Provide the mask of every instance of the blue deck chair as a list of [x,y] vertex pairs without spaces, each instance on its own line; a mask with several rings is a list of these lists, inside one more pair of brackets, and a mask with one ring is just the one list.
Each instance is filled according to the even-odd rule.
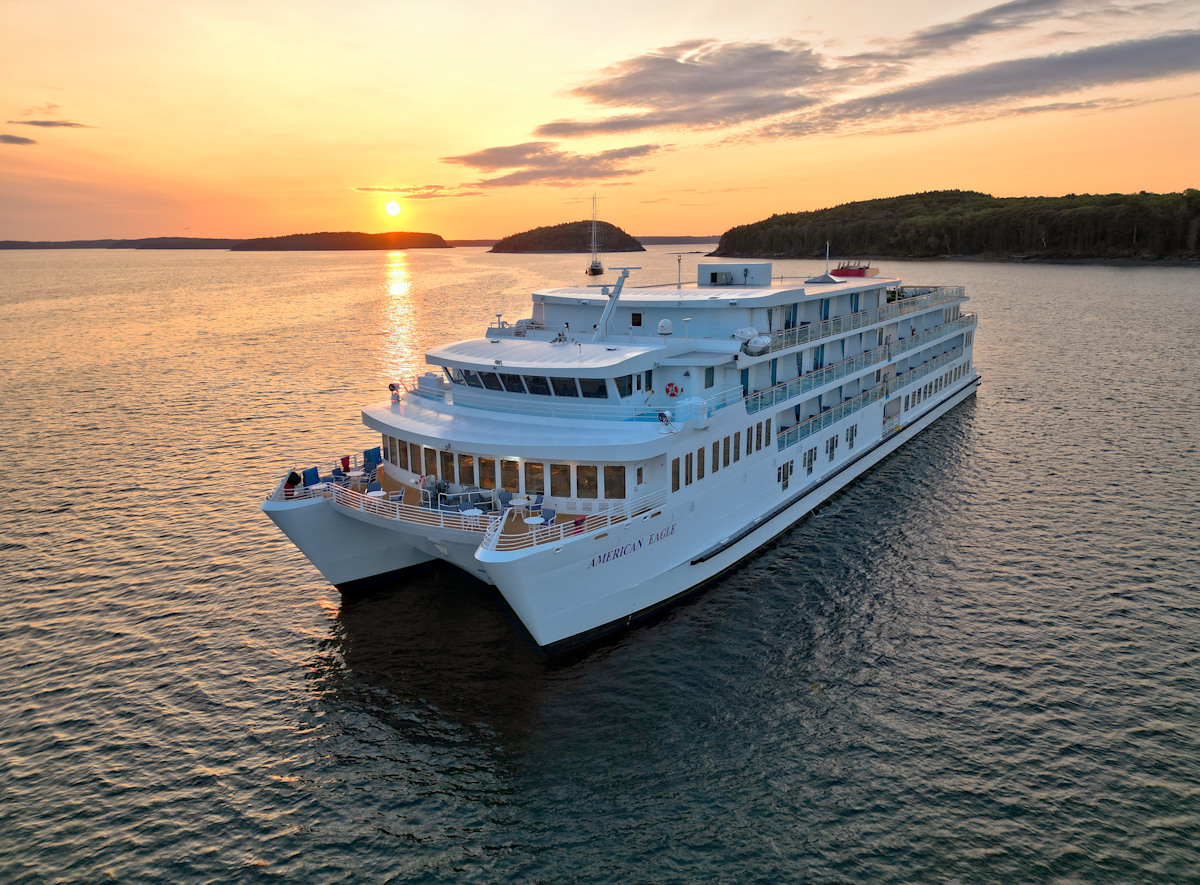
[[332,481],[340,485],[346,485],[348,482],[348,478],[346,474],[339,465],[334,467],[332,473]]
[[510,505],[511,499],[514,495],[510,492],[505,490],[500,490],[497,495],[498,505],[499,512],[503,515]]
[[304,470],[302,476],[303,482],[305,486],[309,486],[317,484],[320,480],[319,469],[316,467],[312,467]]
[[545,519],[545,524],[548,526],[553,525],[556,515],[556,511],[554,508],[544,507],[543,508],[540,515]]
[[368,484],[366,491],[370,492],[373,491],[383,491],[382,487],[380,483],[376,481],[373,481]]

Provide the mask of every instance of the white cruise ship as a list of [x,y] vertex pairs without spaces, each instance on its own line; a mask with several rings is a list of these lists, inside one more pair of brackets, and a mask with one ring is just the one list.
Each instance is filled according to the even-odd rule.
[[330,582],[342,589],[440,558],[495,586],[539,647],[561,647],[627,623],[678,598],[733,567],[975,392],[980,381],[971,358],[976,317],[960,312],[966,300],[962,287],[910,288],[883,277],[774,280],[770,262],[700,263],[696,284],[627,287],[628,267],[613,286],[546,289],[533,293],[532,317],[510,324],[498,320],[483,337],[434,348],[426,356],[433,371],[391,384],[391,399],[363,409],[363,423],[381,435],[381,445],[320,466],[290,472],[263,503],[263,509]]

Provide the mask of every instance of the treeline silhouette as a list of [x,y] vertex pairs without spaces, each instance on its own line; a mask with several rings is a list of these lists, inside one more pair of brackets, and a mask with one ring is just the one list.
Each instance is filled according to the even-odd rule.
[[846,204],[822,210],[777,215],[755,223],[732,228],[721,236],[716,256],[808,258],[824,256],[827,241],[835,257],[866,257],[925,258],[947,256],[973,256],[995,258],[1097,259],[1199,259],[1200,190],[1189,189],[1182,193],[1156,194],[1152,193],[1001,198],[970,191],[936,191]]
[[[500,253],[539,252],[555,252],[570,253],[591,251],[591,220],[541,227],[505,237],[495,243],[490,251]],[[611,223],[597,221],[597,229],[601,252],[645,251],[643,247],[636,239]]]
[[274,237],[257,238],[239,241],[230,247],[231,251],[315,251],[338,250],[396,250],[414,248],[450,248],[440,235],[420,232],[390,232],[375,234],[356,232],[318,232]]

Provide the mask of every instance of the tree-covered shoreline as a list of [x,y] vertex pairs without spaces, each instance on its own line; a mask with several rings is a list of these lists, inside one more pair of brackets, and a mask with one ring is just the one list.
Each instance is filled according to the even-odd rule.
[[998,198],[970,191],[939,191],[845,204],[826,209],[779,215],[751,224],[735,227],[723,234],[714,255],[736,257],[822,258],[828,241],[834,257],[885,257],[903,259],[956,258],[1041,261],[1146,263],[1161,262],[1190,264],[1200,262],[1200,190],[1190,189],[1182,193]]

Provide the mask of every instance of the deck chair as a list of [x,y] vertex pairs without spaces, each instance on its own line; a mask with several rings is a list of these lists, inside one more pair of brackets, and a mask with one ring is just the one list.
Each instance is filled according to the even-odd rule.
[[556,509],[548,507],[543,507],[540,514],[545,520],[545,524],[548,526],[553,526],[556,515]]
[[317,484],[320,480],[319,469],[316,467],[312,467],[304,470],[302,476],[304,486],[311,486]]
[[[350,480],[341,466],[334,466],[332,473],[332,481],[339,485],[346,486]],[[341,459],[344,461],[347,459]]]
[[368,484],[366,491],[370,492],[373,491],[383,491],[382,487],[380,483],[376,481],[373,481]]

